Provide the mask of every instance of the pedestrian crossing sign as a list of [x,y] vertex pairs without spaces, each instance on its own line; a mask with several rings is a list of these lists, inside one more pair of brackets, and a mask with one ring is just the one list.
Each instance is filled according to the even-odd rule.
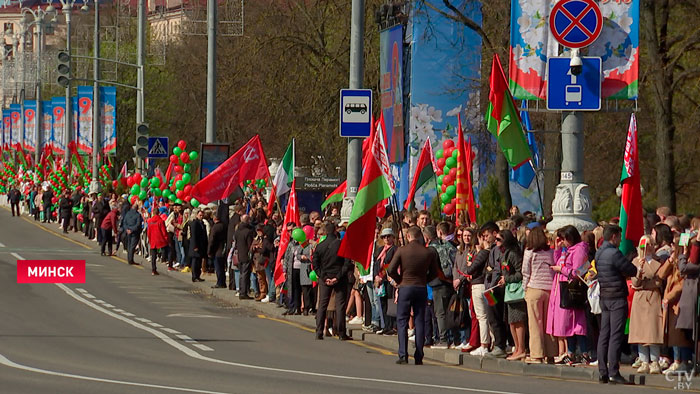
[[168,158],[168,137],[148,137],[148,158]]

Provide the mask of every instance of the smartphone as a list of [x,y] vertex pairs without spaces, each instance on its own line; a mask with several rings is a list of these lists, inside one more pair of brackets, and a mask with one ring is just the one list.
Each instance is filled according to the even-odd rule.
[[684,247],[689,245],[690,237],[691,239],[691,234],[689,233],[682,233],[680,236],[679,245]]

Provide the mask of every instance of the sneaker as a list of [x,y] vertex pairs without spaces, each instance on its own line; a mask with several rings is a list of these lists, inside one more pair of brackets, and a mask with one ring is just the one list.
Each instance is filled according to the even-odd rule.
[[410,337],[409,335],[408,341],[415,342],[415,335],[411,335]]
[[507,355],[505,351],[499,347],[495,346],[492,351],[488,352],[485,356],[492,358],[505,358]]
[[674,372],[679,371],[683,369],[683,364],[679,362],[673,362],[669,367],[664,370],[663,369],[663,373]]
[[180,267],[180,264],[178,263],[175,264],[171,267],[177,269],[181,268]]
[[563,354],[565,355],[560,356],[559,362],[556,361],[556,358],[555,360],[555,364],[573,366],[574,364],[574,360],[572,357],[572,355],[567,354]]
[[259,301],[262,303],[269,303],[270,301],[270,300],[269,296],[265,296],[264,298]]
[[439,342],[431,346],[431,349],[448,349],[449,345],[443,342]]
[[482,357],[486,356],[488,353],[488,349],[484,347],[480,347],[476,349],[469,353],[471,356]]
[[591,360],[590,356],[586,353],[583,353],[581,356],[577,357],[576,362],[577,360],[577,364],[582,365],[589,365],[591,364]]
[[634,362],[631,366],[633,368],[639,368],[641,366],[642,362],[640,358],[638,357],[637,357]]
[[393,336],[397,335],[397,331],[393,329],[387,329],[389,330],[384,330],[384,333],[383,331],[382,335],[387,336]]
[[355,317],[349,320],[348,323],[349,324],[363,324],[364,320],[364,319],[358,316],[355,316]]
[[407,334],[410,338],[410,336],[414,336],[415,334],[415,329],[409,329],[407,330]]
[[650,364],[646,362],[642,362],[640,366],[637,370],[637,373],[642,374],[649,374],[650,370],[649,365]]
[[662,370],[669,368],[671,365],[672,364],[669,359],[665,357],[661,357],[659,360],[659,365]]
[[168,267],[168,271],[177,271],[177,268],[173,267]]
[[556,356],[554,358],[554,364],[561,364],[562,362],[562,361],[566,355],[566,353],[558,356]]
[[234,295],[237,297],[240,296],[240,292],[238,291],[236,291]]
[[596,360],[591,362],[587,365],[592,366],[598,366],[598,360]]
[[650,363],[649,368],[649,374],[660,374],[661,372],[660,366],[659,365],[657,361],[653,361],[655,362]]

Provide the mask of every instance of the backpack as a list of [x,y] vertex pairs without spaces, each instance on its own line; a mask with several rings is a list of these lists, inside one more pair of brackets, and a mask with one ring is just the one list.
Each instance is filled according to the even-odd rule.
[[445,316],[447,329],[463,329],[468,328],[471,324],[471,319],[468,301],[465,295],[465,284],[463,283],[455,294],[452,295]]
[[453,266],[456,256],[456,247],[449,242],[442,241],[438,241],[431,245],[436,249],[438,254],[440,262],[441,268],[444,274],[448,278],[452,278],[452,274]]

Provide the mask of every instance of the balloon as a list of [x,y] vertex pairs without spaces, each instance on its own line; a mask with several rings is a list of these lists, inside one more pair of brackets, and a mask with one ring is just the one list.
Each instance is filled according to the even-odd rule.
[[157,188],[152,189],[153,193],[156,197],[160,197],[162,194],[162,193],[161,189]]
[[77,217],[78,221],[83,222],[84,218],[82,214],[83,213],[77,215]]
[[383,219],[386,215],[386,206],[382,204],[379,204],[377,207],[376,212],[376,216]]
[[244,186],[245,184],[246,186],[250,184],[252,181],[253,180],[247,180],[244,182]]
[[182,152],[179,157],[181,158],[179,159],[183,161],[183,163],[188,163],[190,159],[188,154],[186,153],[188,152]]
[[159,178],[155,177],[153,178],[152,178],[150,183],[153,188],[157,188],[159,187],[161,183]]
[[134,184],[134,180],[131,176],[126,178],[127,185],[128,187],[132,187]]
[[138,200],[138,196],[134,195],[133,194],[130,198],[130,201],[133,206],[134,203],[135,205]]
[[112,183],[112,188],[115,189],[118,187],[118,181],[114,180]]
[[179,165],[175,165],[174,168],[175,172],[178,173],[182,173],[183,171],[183,167]]
[[141,201],[145,200],[148,196],[148,194],[146,190],[141,190],[138,196]]
[[439,159],[444,157],[444,153],[443,149],[440,149],[435,152],[435,156],[438,160]]
[[455,180],[454,178],[449,175],[446,175],[443,180],[443,184],[447,184],[448,186],[453,184]]
[[135,184],[130,189],[131,194],[135,195],[139,194],[140,190],[141,190],[139,185]]
[[162,220],[166,221],[165,220],[167,219],[167,215],[164,213],[160,215]]
[[189,184],[191,181],[191,175],[188,173],[184,173],[182,177],[182,182],[183,180],[184,184]]
[[447,189],[448,185],[444,183],[441,185],[441,189],[443,193],[445,193]]
[[184,172],[189,172],[187,173],[191,172],[192,168],[192,165],[190,164],[185,164],[183,167]]
[[174,201],[178,204],[183,204],[183,200],[179,198],[178,198]]
[[456,178],[457,173],[457,169],[455,168],[451,168],[449,172],[449,175],[453,177],[454,178]]
[[456,148],[452,147],[447,149],[446,150],[445,148],[443,157],[446,159],[452,156],[452,154],[455,149]]
[[142,189],[143,189],[147,188],[149,183],[147,178],[142,178],[140,182],[140,185]]
[[178,157],[180,157],[181,153],[183,152],[181,148],[177,146],[173,148],[173,154],[177,156]]
[[449,139],[444,141],[443,142],[443,148],[446,149],[454,147],[455,145],[454,141]]
[[176,195],[172,194],[169,196],[169,200],[172,202],[175,202],[177,199]]
[[309,274],[309,279],[313,282],[317,282],[318,277],[316,272],[312,270]]
[[440,195],[441,202],[445,203],[446,205],[451,199],[451,197],[446,193],[444,193]]
[[445,158],[441,158],[437,160],[437,164],[439,168],[443,168],[445,165],[446,160]]
[[188,203],[190,203],[190,202],[192,198],[192,196],[188,195],[184,197],[183,200]]
[[183,191],[185,195],[189,195],[191,193],[192,189],[192,185],[189,184],[184,187]]
[[194,198],[193,197],[190,201],[190,204],[195,208],[196,208],[200,205],[199,201]]
[[179,142],[178,140],[177,147],[184,151],[186,148],[186,142],[184,140],[180,140]]
[[184,195],[182,190],[178,190],[176,193],[176,197],[178,198],[182,198]]
[[458,158],[459,154],[459,150],[455,149],[455,151],[454,149],[451,156],[456,159]]
[[445,164],[447,167],[452,168],[456,167],[457,163],[456,159],[454,157],[450,157],[446,159]]
[[438,184],[441,185],[445,182],[444,181],[445,175],[439,175],[438,178]]
[[182,190],[184,187],[185,183],[181,180],[180,180],[176,182],[176,190]]
[[451,197],[449,198],[454,198],[456,194],[456,186],[454,185],[448,185],[445,192]]
[[140,183],[142,178],[142,175],[140,173],[136,173],[132,176],[135,182],[136,183]]
[[444,206],[443,211],[446,215],[450,215],[454,214],[455,210],[455,206],[453,203],[449,203]]
[[197,151],[191,151],[189,154],[189,156],[190,160],[194,161],[195,160],[198,158],[198,154]]
[[300,228],[295,228],[292,232],[292,238],[301,244],[302,243],[306,241],[306,235],[302,229]]
[[169,159],[171,163],[176,164],[177,164],[178,160],[178,156],[174,154],[172,155],[171,155]]

